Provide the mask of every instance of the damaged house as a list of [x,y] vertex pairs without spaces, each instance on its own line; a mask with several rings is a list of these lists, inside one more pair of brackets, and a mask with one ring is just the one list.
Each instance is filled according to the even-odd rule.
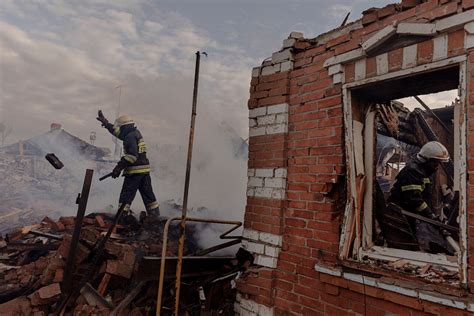
[[[283,48],[253,70],[248,104],[250,128],[247,201],[242,246],[255,255],[256,266],[237,282],[238,293],[235,311],[240,314],[277,315],[301,314],[314,315],[369,315],[406,314],[471,315],[474,311],[474,188],[469,177],[474,167],[472,158],[474,89],[474,2],[469,0],[404,0],[400,3],[366,10],[361,19],[311,39],[296,31],[283,41]],[[395,219],[386,206],[397,175],[429,141],[438,141],[446,147],[451,159],[425,181],[434,188],[427,201],[441,221],[430,221],[408,212]],[[443,107],[435,109],[426,104],[423,95],[454,91],[452,100]],[[399,99],[410,98],[419,105],[411,109]]]

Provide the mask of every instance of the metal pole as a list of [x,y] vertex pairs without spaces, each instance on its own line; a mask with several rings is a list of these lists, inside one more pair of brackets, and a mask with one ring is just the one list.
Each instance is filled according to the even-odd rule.
[[452,134],[450,130],[449,129],[439,117],[430,109],[426,103],[417,96],[414,96],[414,97],[423,107],[441,126],[448,134],[449,135],[451,135]]
[[180,236],[178,246],[178,257],[176,273],[175,296],[175,300],[174,315],[178,315],[179,310],[180,290],[182,263],[183,254],[184,250],[185,228],[186,219],[190,177],[193,146],[197,101],[198,89],[200,58],[200,52],[196,51],[196,60],[194,81],[194,85],[192,105],[192,113],[190,130],[188,148],[188,153],[186,173],[181,220],[180,227]]
[[93,170],[87,169],[85,174],[82,191],[77,202],[78,202],[78,209],[76,218],[75,222],[75,226],[72,237],[66,265],[64,273],[64,281],[63,283],[65,292],[70,293],[72,286],[72,282],[73,268],[75,259],[75,255],[79,241],[82,224],[85,213],[93,175]]

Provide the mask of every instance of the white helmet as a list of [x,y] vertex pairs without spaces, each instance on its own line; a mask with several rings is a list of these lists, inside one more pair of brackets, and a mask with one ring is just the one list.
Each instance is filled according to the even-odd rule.
[[450,158],[448,151],[445,146],[443,146],[440,142],[433,141],[426,143],[421,149],[417,155],[417,157],[421,162],[425,162],[430,159],[439,160],[437,161],[443,162],[447,162],[451,159]]
[[116,119],[114,124],[116,127],[120,127],[129,124],[134,124],[133,118],[129,115],[122,115]]

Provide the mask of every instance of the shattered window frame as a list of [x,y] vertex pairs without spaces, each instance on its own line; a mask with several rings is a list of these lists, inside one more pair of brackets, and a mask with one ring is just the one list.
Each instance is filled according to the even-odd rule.
[[[394,262],[401,259],[405,259],[412,264],[420,266],[428,264],[434,264],[442,266],[449,270],[459,272],[459,283],[467,284],[467,180],[466,112],[467,88],[466,74],[467,70],[467,56],[459,56],[444,60],[377,76],[344,84],[342,88],[344,113],[347,178],[347,199],[340,239],[339,256],[340,260],[350,260],[363,262],[367,259]],[[375,124],[375,111],[370,111],[365,118],[365,123],[353,119],[352,106],[352,93],[355,89],[388,80],[395,80],[409,77],[413,77],[443,69],[449,67],[459,67],[458,105],[454,111],[454,189],[459,190],[459,242],[461,250],[457,257],[457,262],[452,261],[453,256],[426,253],[373,245],[372,235],[374,212],[372,200],[374,191],[373,184],[376,178],[376,168],[373,164],[375,153],[373,147],[376,140],[376,134],[373,128],[363,128],[368,124]],[[356,176],[362,167],[363,178]],[[364,168],[369,162],[372,168]],[[366,142],[366,137],[372,141]]]

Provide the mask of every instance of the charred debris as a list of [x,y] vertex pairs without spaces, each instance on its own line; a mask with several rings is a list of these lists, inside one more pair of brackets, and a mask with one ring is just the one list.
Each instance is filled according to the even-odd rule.
[[[46,216],[40,223],[19,228],[5,235],[0,241],[0,314],[48,315],[62,311],[65,315],[155,315],[162,249],[166,219],[145,220],[138,231],[116,224],[108,238],[107,233],[114,224],[114,216],[102,213],[91,213],[83,218],[82,225],[78,225],[79,217],[62,217],[55,221]],[[187,224],[186,239],[182,269],[180,311],[192,314],[204,311],[225,314],[232,314],[236,292],[234,281],[253,261],[253,257],[243,249],[239,249],[236,256],[212,256],[212,251],[223,248],[201,249],[193,237],[197,225]],[[175,221],[169,227],[161,313],[170,313],[174,299],[174,285],[179,233],[179,224]],[[78,241],[74,243],[74,233],[80,227]],[[237,236],[234,243],[241,242]]]

